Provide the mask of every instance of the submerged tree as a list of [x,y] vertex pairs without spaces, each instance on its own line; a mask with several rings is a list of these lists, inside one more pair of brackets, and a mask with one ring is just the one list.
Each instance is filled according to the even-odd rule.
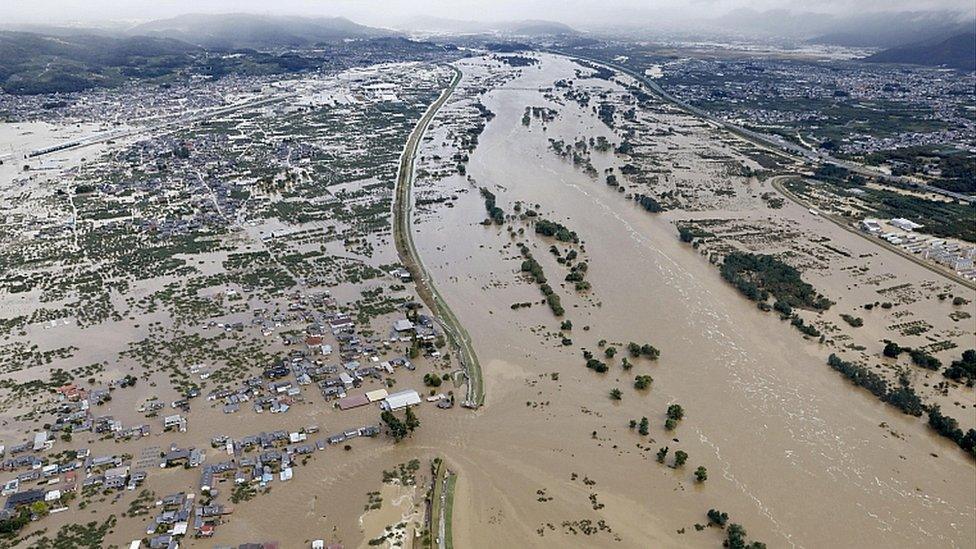
[[383,411],[381,414],[381,420],[387,425],[389,434],[398,442],[408,435],[408,429],[406,425],[390,411]]
[[702,482],[706,481],[708,477],[707,473],[707,469],[703,466],[698,466],[695,472],[695,477],[698,482]]
[[404,423],[407,429],[412,433],[416,428],[420,426],[419,420],[413,411],[412,407],[407,407],[405,413],[405,418]]
[[639,390],[643,390],[649,388],[653,382],[653,378],[649,375],[639,375],[635,377],[634,387]]

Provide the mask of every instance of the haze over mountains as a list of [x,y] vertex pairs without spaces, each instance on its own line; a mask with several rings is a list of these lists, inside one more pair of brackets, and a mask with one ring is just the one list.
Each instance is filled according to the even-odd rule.
[[[545,20],[479,21],[417,16],[401,23],[396,30],[366,26],[342,17],[306,17],[234,13],[230,14],[190,14],[136,24],[115,23],[96,28],[30,26],[18,31],[0,31],[0,87],[11,93],[45,93],[115,85],[127,78],[157,78],[191,66],[215,76],[241,70],[261,72],[301,70],[316,66],[312,61],[280,53],[292,49],[384,39],[401,40],[400,48],[419,51],[434,45],[404,40],[409,33],[451,35],[482,35],[519,40],[572,40],[581,37],[613,37],[615,29],[581,31],[559,22]],[[836,15],[781,11],[736,10],[712,19],[644,25],[634,32],[633,25],[617,27],[631,36],[636,32],[651,40],[670,27],[669,38],[707,39],[712,37],[778,39],[834,45],[891,48],[866,58],[868,62],[924,64],[966,70],[976,70],[976,23],[951,12],[891,12],[842,17]],[[213,61],[213,54],[248,49],[252,58],[234,68],[229,60]],[[199,57],[210,56],[204,64]]]
[[948,11],[874,12],[843,16],[812,12],[781,10],[759,11],[748,9],[739,9],[712,20],[712,29],[746,35],[790,38],[824,44],[853,47],[876,47],[887,48],[940,37],[942,38],[973,30],[976,20]]
[[399,29],[406,31],[450,33],[466,34],[497,33],[519,35],[579,35],[579,31],[568,25],[558,22],[545,20],[489,21],[462,20],[425,16],[417,16],[404,21],[395,26]]
[[398,34],[393,31],[360,25],[342,17],[322,18],[307,18],[291,16],[274,16],[237,13],[239,14],[189,14],[167,19],[153,21],[135,26],[127,30],[127,34],[156,36],[170,38],[209,48],[231,49],[239,48],[297,47],[338,40],[372,38]]
[[942,66],[967,71],[976,70],[976,33],[969,32],[952,35],[948,38],[936,38],[888,49],[868,57],[865,61],[881,63],[899,63]]

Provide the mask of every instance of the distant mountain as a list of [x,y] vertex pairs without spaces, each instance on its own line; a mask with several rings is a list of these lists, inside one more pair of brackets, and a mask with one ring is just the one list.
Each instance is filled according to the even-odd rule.
[[792,11],[783,9],[762,11],[749,8],[741,8],[733,10],[711,21],[709,26],[716,30],[753,36],[761,36],[795,38],[807,38],[823,32],[831,27],[836,22],[833,16],[825,14]]
[[811,41],[817,43],[853,47],[874,47],[891,48],[911,43],[932,40],[972,31],[976,28],[976,20],[961,20],[958,15],[950,12],[932,11],[934,12],[899,12],[870,14],[840,21],[832,30],[815,37]]
[[360,25],[344,18],[310,18],[245,14],[188,14],[168,19],[158,20],[138,25],[128,30],[130,34],[160,36],[179,40],[211,49],[219,49],[297,47],[342,40],[374,38],[396,35],[393,31]]
[[[76,92],[96,87],[114,87],[133,80],[156,84],[168,83],[194,76],[217,78],[230,74],[261,75],[327,70],[336,71],[355,66],[411,60],[441,60],[456,48],[450,45],[410,40],[401,35],[382,32],[376,37],[365,36],[376,31],[345,21],[330,20],[328,26],[320,20],[309,20],[308,25],[289,20],[287,26],[291,34],[279,36],[244,34],[240,25],[211,27],[209,36],[201,37],[193,24],[185,24],[178,34],[171,23],[153,23],[157,35],[130,36],[119,30],[115,36],[92,34],[92,29],[50,28],[52,34],[17,31],[0,31],[0,92],[22,95]],[[161,35],[170,33],[203,38],[200,42],[221,45],[208,48]],[[216,39],[217,34],[229,32],[234,26],[243,32],[236,40]],[[299,46],[282,47],[282,36]],[[227,47],[233,47],[235,55],[227,55]]]
[[568,35],[579,34],[578,31],[567,25],[558,22],[542,20],[524,20],[487,22],[460,20],[423,16],[410,19],[397,26],[402,30],[462,34],[501,34],[532,37],[537,36]]
[[145,36],[116,38],[86,34],[53,36],[24,32],[0,31],[0,87],[10,93],[22,94],[78,91],[96,86],[114,85],[128,77],[152,77],[166,74],[191,62],[192,54],[200,48],[171,39]]
[[706,26],[708,30],[729,34],[794,39],[815,43],[851,47],[894,47],[912,42],[944,37],[972,30],[976,24],[971,17],[961,17],[959,13],[950,11],[876,12],[842,16],[829,14],[786,10],[759,11],[752,9],[737,9],[709,21]]
[[970,32],[957,34],[946,38],[928,40],[888,49],[865,58],[866,62],[885,63],[900,63],[933,66],[942,66],[967,71],[976,71],[976,33]]
[[513,34],[528,36],[553,35],[561,35],[578,34],[578,31],[567,25],[557,22],[541,20],[526,20],[508,23],[507,29],[502,28]]

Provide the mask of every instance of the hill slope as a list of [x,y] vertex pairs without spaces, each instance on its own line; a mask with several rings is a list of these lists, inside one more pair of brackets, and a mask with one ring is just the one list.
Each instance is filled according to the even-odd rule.
[[212,49],[296,47],[323,42],[390,36],[395,32],[360,25],[344,18],[309,18],[244,14],[188,14],[172,18],[148,22],[129,29],[129,34],[135,34],[168,37]]
[[522,36],[545,36],[578,34],[578,31],[567,25],[558,22],[542,20],[525,20],[488,22],[450,19],[424,16],[418,16],[405,21],[398,27],[405,30],[465,34],[479,34],[498,33]]
[[0,31],[0,87],[10,93],[23,94],[77,91],[95,86],[113,85],[128,77],[152,77],[167,73],[192,62],[192,54],[199,48],[174,40],[155,37],[137,37],[115,38],[85,34],[73,36],[50,36],[32,33]]
[[866,62],[915,64],[931,66],[944,66],[960,70],[971,71],[976,70],[976,33],[970,32],[953,35],[947,38],[930,40],[893,48],[887,49],[865,58]]

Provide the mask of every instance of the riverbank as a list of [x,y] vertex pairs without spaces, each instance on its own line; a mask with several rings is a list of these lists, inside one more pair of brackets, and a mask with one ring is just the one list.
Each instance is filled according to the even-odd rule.
[[422,117],[409,137],[402,154],[398,173],[393,210],[394,241],[401,262],[411,274],[417,293],[434,314],[447,335],[452,347],[457,353],[466,378],[466,405],[476,407],[483,404],[485,396],[480,365],[476,354],[470,342],[470,336],[454,315],[449,306],[438,293],[414,245],[411,223],[412,199],[411,190],[414,173],[414,164],[418,146],[430,121],[451,95],[460,81],[462,73],[453,66],[454,76],[448,87]]

